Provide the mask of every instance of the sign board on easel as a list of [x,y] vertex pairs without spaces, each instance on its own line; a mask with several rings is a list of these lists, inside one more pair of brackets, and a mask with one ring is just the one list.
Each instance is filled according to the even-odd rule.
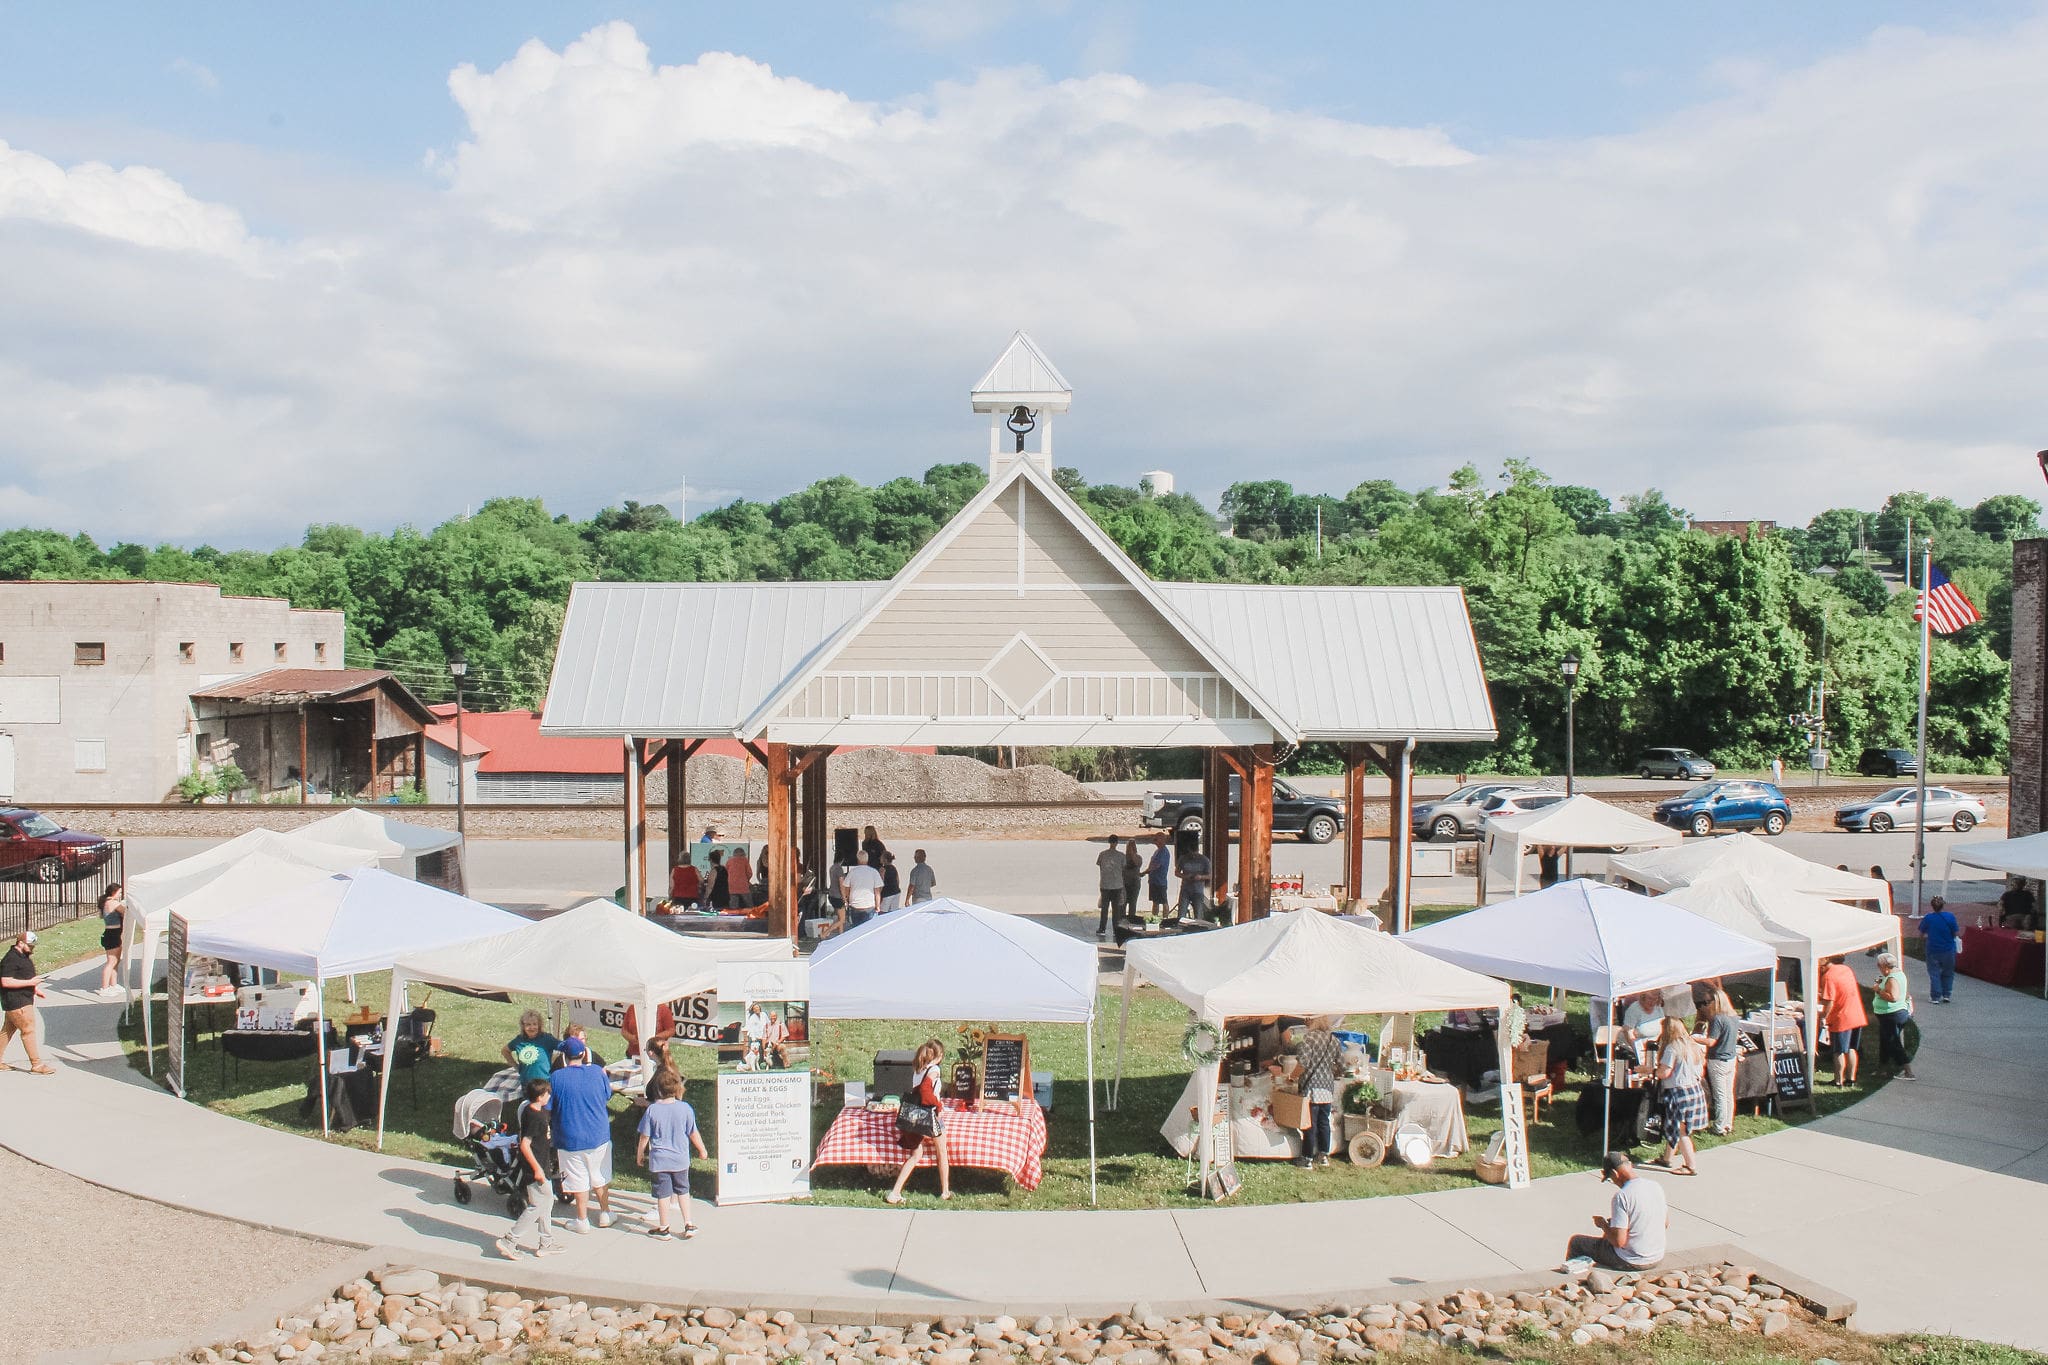
[[1803,1042],[1793,1033],[1790,1047],[1779,1047],[1773,1054],[1773,1075],[1779,1108],[1793,1104],[1804,1105],[1810,1112],[1816,1108]]
[[1240,1190],[1240,1179],[1235,1165],[1229,1094],[1228,1086],[1219,1084],[1212,1115],[1211,1142],[1211,1168],[1202,1193],[1213,1201],[1220,1201],[1235,1195]]
[[811,1082],[807,1046],[778,1049],[764,1044],[774,1035],[759,1032],[766,1023],[792,1016],[791,1005],[808,1006],[808,962],[720,963],[717,984],[721,1024],[729,1027],[741,1044],[728,1055],[721,1053],[716,1083],[718,1154],[717,1202],[721,1205],[808,1197],[811,1154]]
[[[184,1001],[187,990],[188,958],[188,924],[182,916],[173,913],[170,919],[168,935],[166,1066],[165,1079],[172,1093],[181,1098],[185,1097],[184,1074],[185,1052]],[[150,1007],[145,992],[144,1009]]]
[[1522,1105],[1523,1091],[1520,1083],[1510,1083],[1500,1087],[1502,1124],[1501,1133],[1504,1140],[1504,1155],[1507,1163],[1506,1186],[1512,1190],[1527,1187],[1531,1181],[1525,1117]]

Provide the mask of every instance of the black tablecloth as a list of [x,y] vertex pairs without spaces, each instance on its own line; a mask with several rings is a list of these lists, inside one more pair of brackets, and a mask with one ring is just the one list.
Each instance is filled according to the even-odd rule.
[[[1470,1088],[1478,1087],[1487,1071],[1497,1070],[1499,1065],[1495,1029],[1484,1027],[1473,1030],[1456,1030],[1440,1026],[1419,1039],[1431,1071]],[[1588,1043],[1566,1022],[1529,1032],[1530,1040],[1550,1043],[1549,1061],[1574,1066],[1586,1050]]]

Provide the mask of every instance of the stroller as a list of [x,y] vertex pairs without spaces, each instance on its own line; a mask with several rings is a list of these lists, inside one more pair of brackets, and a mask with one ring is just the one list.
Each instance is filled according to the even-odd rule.
[[458,1204],[468,1206],[473,1200],[473,1182],[486,1184],[492,1192],[504,1196],[507,1212],[516,1218],[526,1207],[516,1127],[517,1107],[511,1128],[502,1121],[504,1101],[487,1090],[476,1089],[459,1096],[454,1109],[454,1134],[472,1158],[473,1168],[454,1177],[454,1196]]

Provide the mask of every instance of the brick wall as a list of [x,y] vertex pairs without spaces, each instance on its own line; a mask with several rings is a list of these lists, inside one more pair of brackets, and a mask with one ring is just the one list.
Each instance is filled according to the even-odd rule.
[[2010,805],[2007,832],[2010,838],[2040,832],[2044,823],[2044,806],[2048,806],[2048,726],[2044,726],[2044,712],[2048,712],[2048,539],[2018,541],[2014,546],[2012,612],[2012,671],[2010,699]]

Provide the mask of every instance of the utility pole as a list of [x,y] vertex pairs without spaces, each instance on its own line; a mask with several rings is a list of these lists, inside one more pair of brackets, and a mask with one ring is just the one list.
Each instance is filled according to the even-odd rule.
[[[1917,742],[1917,800],[1915,818],[1913,915],[1917,918],[1923,913],[1923,892],[1926,844],[1925,808],[1927,799],[1926,746],[1928,705],[1931,616],[1928,600],[1928,587],[1931,581],[1931,536],[1925,543],[1918,607],[1920,619],[1920,661]],[[1911,564],[1909,553],[1908,564],[1909,581]]]
[[1316,509],[1316,557],[1319,561],[1322,557],[1323,543],[1323,511],[1319,502]]
[[[1824,603],[1820,650],[1820,663],[1814,731],[1813,756],[1825,755],[1827,743],[1825,724],[1826,682],[1826,667],[1829,612],[1828,605]],[[1824,768],[1821,763],[1810,758],[1815,787],[1822,785]]]

